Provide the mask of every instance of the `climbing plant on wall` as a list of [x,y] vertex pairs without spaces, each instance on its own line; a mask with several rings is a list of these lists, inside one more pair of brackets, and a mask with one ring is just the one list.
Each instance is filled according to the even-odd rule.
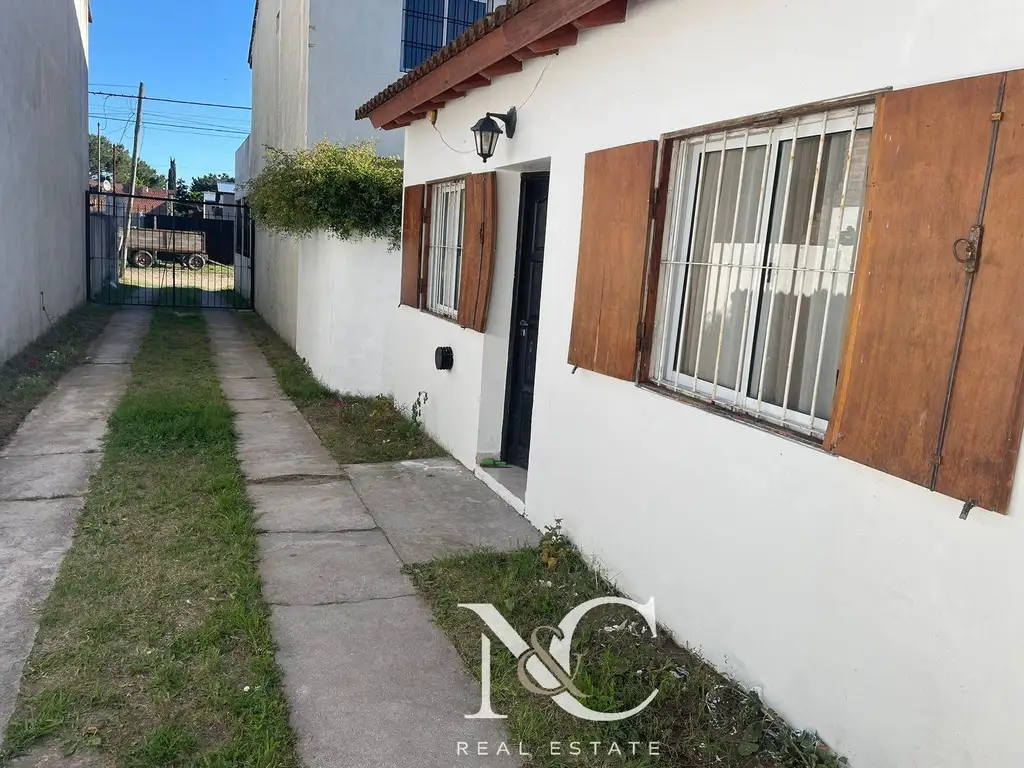
[[309,236],[318,231],[325,231],[340,239],[379,238],[387,240],[391,248],[397,248],[400,239],[403,183],[403,166],[400,158],[378,156],[372,141],[345,145],[322,141],[309,148],[289,151],[266,147],[266,168],[244,185],[246,198],[258,225],[272,232],[299,237]]

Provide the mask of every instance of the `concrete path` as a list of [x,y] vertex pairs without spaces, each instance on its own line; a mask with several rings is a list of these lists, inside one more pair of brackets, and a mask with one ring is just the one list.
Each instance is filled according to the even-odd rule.
[[65,375],[54,391],[32,411],[0,453],[0,734],[13,712],[24,664],[31,651],[37,627],[33,612],[51,590],[63,557],[69,548],[90,476],[98,469],[107,420],[127,387],[131,363],[151,320],[150,310],[126,309],[116,312],[91,350],[89,361]]
[[[538,541],[536,531],[462,467],[449,459],[339,468],[300,413],[281,392],[261,352],[233,313],[206,313],[224,391],[237,415],[240,460],[259,521],[264,595],[273,608],[273,628],[303,762],[311,768],[449,768],[453,766],[519,766],[517,758],[475,756],[477,741],[490,741],[492,754],[508,736],[497,721],[468,720],[463,716],[479,709],[480,689],[400,568],[408,563],[482,546],[506,548]],[[471,756],[457,757],[458,742],[474,744]]]

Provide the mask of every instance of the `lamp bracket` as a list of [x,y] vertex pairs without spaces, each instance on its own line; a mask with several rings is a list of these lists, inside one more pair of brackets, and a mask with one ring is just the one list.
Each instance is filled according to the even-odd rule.
[[506,113],[494,113],[488,112],[485,116],[501,120],[504,124],[506,129],[506,136],[510,139],[514,137],[517,123],[517,111],[515,107],[511,107]]

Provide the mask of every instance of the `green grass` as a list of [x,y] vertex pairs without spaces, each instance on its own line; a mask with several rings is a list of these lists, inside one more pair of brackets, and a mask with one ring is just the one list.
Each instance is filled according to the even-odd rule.
[[21,352],[0,365],[0,446],[4,445],[28,414],[54,387],[63,374],[85,360],[89,347],[105,328],[110,316],[110,308],[94,304],[86,304],[73,311],[53,324],[49,330]]
[[25,674],[16,712],[8,727],[0,761],[44,742],[102,763],[139,768],[162,766],[297,766],[297,761],[259,577],[257,539],[236,456],[233,421],[211,360],[205,324],[199,316],[159,311],[135,361],[128,392],[110,420],[102,468],[92,480],[73,546],[39,615],[40,629]]
[[420,425],[405,417],[390,398],[382,396],[369,398],[338,394],[322,384],[312,373],[307,364],[255,313],[241,316],[272,368],[283,391],[297,406],[338,464],[372,463],[445,456],[445,451],[428,437]]
[[[613,605],[593,611],[580,624],[573,638],[573,680],[587,697],[582,703],[595,711],[622,712],[640,704],[657,688],[660,693],[643,712],[621,722],[599,723],[576,719],[557,707],[549,698],[527,692],[517,679],[516,662],[500,643],[492,643],[492,705],[495,712],[504,715],[513,743],[520,742],[532,756],[532,768],[579,766],[590,768],[627,765],[637,768],[803,768],[840,766],[839,759],[811,734],[794,732],[777,714],[765,708],[755,694],[745,692],[695,655],[676,646],[661,631],[655,640],[645,629],[642,618],[628,608]],[[479,678],[482,620],[458,603],[492,603],[525,640],[536,627],[557,625],[565,614],[587,600],[618,593],[587,565],[559,532],[549,531],[539,549],[525,549],[505,554],[478,552],[408,568],[414,583],[433,608],[437,624],[451,640],[471,672]],[[608,756],[613,741],[628,755],[629,742],[642,742],[637,757]],[[650,742],[659,742],[659,757],[643,756]],[[561,756],[554,756],[546,746],[555,740],[563,743]],[[580,756],[569,755],[569,741],[582,743]],[[551,630],[539,633],[546,648]],[[596,756],[589,742],[602,742]]]

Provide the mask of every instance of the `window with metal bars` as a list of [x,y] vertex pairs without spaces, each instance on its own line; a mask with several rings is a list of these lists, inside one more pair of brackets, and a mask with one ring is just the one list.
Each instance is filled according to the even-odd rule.
[[402,71],[412,71],[435,52],[461,35],[467,28],[500,5],[504,5],[504,0],[404,0],[403,11]]
[[453,319],[458,318],[459,292],[461,278],[466,192],[466,179],[451,181],[430,185],[430,225],[427,270],[426,309],[432,312]]
[[674,140],[666,157],[670,167],[651,377],[659,385],[813,436],[822,436],[827,426],[836,383],[847,308],[850,301],[866,186],[867,164],[874,104],[793,118],[772,126],[743,128]]

